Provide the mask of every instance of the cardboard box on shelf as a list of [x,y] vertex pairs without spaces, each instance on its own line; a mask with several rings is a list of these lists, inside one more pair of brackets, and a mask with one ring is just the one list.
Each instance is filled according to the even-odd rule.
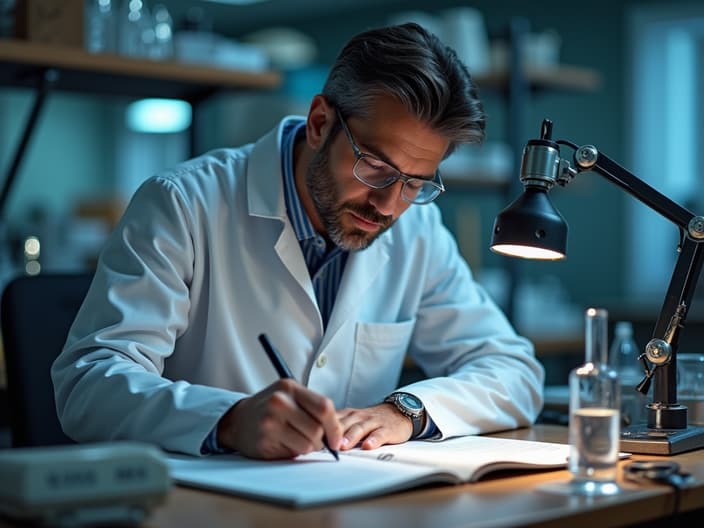
[[84,0],[17,0],[16,11],[16,37],[37,42],[77,47],[84,47]]

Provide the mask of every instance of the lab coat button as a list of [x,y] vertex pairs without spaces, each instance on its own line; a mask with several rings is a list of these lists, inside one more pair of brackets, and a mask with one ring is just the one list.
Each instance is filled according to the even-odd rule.
[[323,368],[327,363],[327,357],[325,354],[321,354],[317,359],[316,362],[316,366],[319,368]]

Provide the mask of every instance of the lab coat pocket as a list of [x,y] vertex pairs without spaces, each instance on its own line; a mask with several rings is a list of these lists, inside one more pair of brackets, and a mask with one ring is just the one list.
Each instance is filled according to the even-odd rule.
[[350,407],[364,407],[380,403],[384,397],[394,390],[397,386],[405,356],[409,345],[416,322],[416,318],[406,321],[394,323],[357,323],[355,333],[355,347],[352,376],[347,400]]

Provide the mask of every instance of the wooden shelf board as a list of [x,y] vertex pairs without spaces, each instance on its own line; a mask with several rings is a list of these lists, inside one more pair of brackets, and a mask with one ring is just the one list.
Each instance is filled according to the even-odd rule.
[[188,100],[198,100],[220,90],[265,89],[274,88],[281,83],[280,73],[269,71],[260,73],[184,63],[173,61],[157,61],[146,59],[138,59],[108,54],[91,54],[79,48],[64,47],[18,40],[0,40],[0,84],[24,87],[36,87],[40,75],[47,69],[55,69],[60,74],[54,85],[55,90],[144,97],[150,96],[182,98]]
[[511,183],[510,179],[499,179],[488,176],[478,175],[464,178],[451,176],[447,176],[443,173],[442,177],[445,184],[449,190],[456,189],[476,189],[480,190],[484,189],[493,191],[498,190],[507,190]]
[[[554,89],[584,91],[593,91],[599,88],[602,83],[601,74],[591,69],[568,65],[559,65],[554,67],[526,67],[524,73],[530,86],[535,89]],[[510,80],[510,75],[508,71],[495,71],[476,75],[474,79],[480,87],[498,88],[503,89],[507,88]]]

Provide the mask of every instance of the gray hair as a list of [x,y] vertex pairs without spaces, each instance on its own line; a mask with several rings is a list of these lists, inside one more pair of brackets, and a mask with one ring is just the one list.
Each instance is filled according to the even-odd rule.
[[368,117],[375,99],[381,95],[390,95],[400,101],[408,111],[450,140],[449,155],[459,143],[480,143],[484,140],[485,116],[476,86],[466,67],[457,56],[454,50],[444,44],[434,35],[415,23],[401,25],[373,29],[357,35],[346,44],[334,62],[323,89],[323,94],[330,103],[336,106],[345,117],[353,116]]

